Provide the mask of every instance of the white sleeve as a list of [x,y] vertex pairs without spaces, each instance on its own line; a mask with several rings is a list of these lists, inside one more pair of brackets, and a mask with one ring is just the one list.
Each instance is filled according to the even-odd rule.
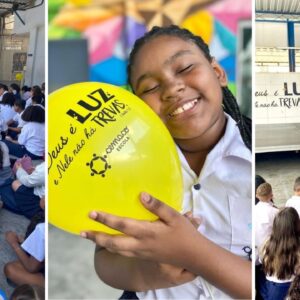
[[22,244],[21,246],[26,252],[32,256],[37,260],[40,262],[44,261],[45,257],[45,223],[41,223],[37,225],[35,229],[27,238]]
[[27,142],[29,131],[27,126],[24,126],[22,129],[22,130],[18,138],[18,142],[20,145],[24,145]]
[[27,187],[33,187],[40,186],[45,184],[45,164],[44,162],[37,166],[36,166],[35,170],[30,174],[27,173],[23,168],[19,168],[16,173],[16,176],[19,181],[24,185]]

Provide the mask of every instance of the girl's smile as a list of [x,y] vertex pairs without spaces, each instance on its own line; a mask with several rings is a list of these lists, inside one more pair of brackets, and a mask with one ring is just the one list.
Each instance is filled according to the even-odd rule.
[[193,42],[187,41],[177,37],[171,36],[158,36],[147,42],[147,47],[141,47],[135,59],[132,69],[132,86],[135,93],[145,101],[159,116],[166,125],[178,145],[181,140],[191,140],[201,138],[202,145],[209,148],[219,139],[225,128],[225,116],[221,107],[222,99],[222,92],[221,87],[226,86],[227,82],[226,76],[222,68],[213,60],[210,62]]

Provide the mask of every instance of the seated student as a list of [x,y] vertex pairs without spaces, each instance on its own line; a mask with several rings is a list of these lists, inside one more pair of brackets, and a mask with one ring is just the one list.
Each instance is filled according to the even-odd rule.
[[20,90],[20,86],[18,84],[14,83],[12,83],[9,88],[9,92],[14,94],[16,100],[17,99],[21,99]]
[[28,218],[31,218],[41,210],[40,203],[40,199],[45,196],[45,162],[37,165],[30,175],[23,169],[20,163],[16,166],[17,170],[16,175],[17,179],[9,186],[0,187],[0,193],[1,199],[4,203],[4,207],[13,212],[24,215]]
[[273,222],[275,217],[279,210],[272,204],[271,200],[273,196],[272,189],[271,185],[268,183],[264,183],[258,186],[256,193],[256,197],[259,199],[259,203],[254,207],[255,217],[255,245],[258,249],[264,244],[266,240],[270,235],[272,230]]
[[263,269],[266,275],[266,280],[257,287],[264,300],[284,300],[286,296],[292,281],[293,281],[300,264],[300,223],[297,211],[291,207],[287,207],[280,211],[275,217],[270,238],[267,240],[260,253],[260,258],[262,262]]
[[16,99],[14,103],[14,109],[17,114],[13,117],[13,118],[8,124],[8,131],[7,135],[14,139],[16,139],[18,134],[21,133],[21,130],[23,126],[24,126],[26,122],[22,119],[22,115],[24,111],[25,107],[25,101],[20,99]]
[[32,105],[37,105],[43,108],[45,107],[42,105],[42,104],[44,100],[43,96],[41,95],[34,95],[36,96],[32,96]]
[[14,232],[6,232],[6,239],[9,244],[15,252],[15,253],[19,260],[7,263],[4,267],[4,273],[8,280],[17,285],[27,284],[31,284],[40,286],[44,287],[45,285],[44,269],[45,249],[45,223],[39,223],[35,228],[33,232],[22,242],[21,238]]
[[0,186],[1,186],[7,183],[8,179],[10,184],[11,183],[13,179],[13,175],[12,170],[10,166],[9,151],[7,146],[4,142],[0,141]]
[[8,124],[9,120],[10,122],[16,114],[15,109],[14,111],[13,107],[15,100],[15,96],[11,93],[7,93],[3,95],[2,101],[0,104],[0,113],[5,122]]
[[287,201],[285,206],[288,207],[294,207],[297,211],[300,218],[300,177],[298,177],[295,179],[294,188],[294,196],[293,196],[289,199]]
[[31,90],[31,98],[29,98],[26,102],[26,108],[31,105],[32,105],[32,97],[35,96],[39,96],[43,97],[43,94],[41,88],[38,86],[36,85],[32,87]]
[[8,87],[4,84],[0,83],[0,102],[2,101],[3,97],[7,92],[8,94]]
[[24,285],[19,286],[15,289],[10,297],[10,300],[44,300],[45,298],[45,288],[35,285],[24,284]]
[[21,90],[22,92],[21,98],[26,101],[30,98],[31,98],[31,88],[25,85],[24,85]]
[[26,122],[22,129],[17,141],[15,141],[10,137],[7,136],[5,142],[9,149],[10,154],[20,158],[26,154],[34,160],[43,159],[45,148],[45,111],[42,107],[38,106],[31,106],[26,108],[22,115],[22,120]]

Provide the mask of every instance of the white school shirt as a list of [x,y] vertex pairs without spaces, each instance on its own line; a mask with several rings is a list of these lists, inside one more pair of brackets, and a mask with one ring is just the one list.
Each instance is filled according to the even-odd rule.
[[275,217],[279,210],[273,206],[274,205],[270,202],[261,202],[261,201],[256,204],[254,208],[255,216],[255,245],[258,249],[259,248],[263,245],[269,237],[272,231],[273,223]]
[[[234,120],[226,114],[227,120],[226,130],[224,135],[208,155],[199,177],[194,172],[189,166],[184,156],[178,148],[181,163],[184,182],[184,194],[182,212],[192,211],[194,217],[199,217],[203,220],[198,230],[205,236],[220,246],[230,251],[235,254],[247,259],[247,254],[243,248],[247,246],[251,248],[251,186],[251,153],[243,143],[239,130]],[[231,297],[210,284],[198,276],[195,280],[176,287],[155,290],[137,293],[139,299],[157,299],[161,300],[168,299],[231,299]],[[200,184],[200,189],[195,189],[194,184]],[[230,270],[224,275],[225,276],[230,276]],[[192,240],[189,247],[193,247],[193,242]]]
[[45,257],[45,223],[39,223],[34,230],[26,239],[22,244],[21,246],[26,252],[32,256],[37,260],[40,262],[44,261]]
[[10,162],[9,154],[9,150],[7,146],[4,142],[0,141],[0,146],[3,153],[3,162],[2,166],[5,167],[9,167],[11,163]]
[[298,214],[300,218],[300,196],[297,196],[295,195],[293,196],[289,199],[287,201],[285,205],[287,207],[292,207],[296,209],[298,213]]
[[13,107],[7,104],[0,104],[0,112],[1,116],[6,123],[11,120],[13,119],[16,114],[16,113]]
[[18,125],[17,126],[18,128],[22,128],[27,122],[22,119],[22,115],[24,111],[24,109],[22,112],[18,113],[17,112],[13,119],[13,121],[17,122]]
[[25,146],[26,149],[33,154],[39,156],[43,156],[45,149],[45,124],[43,123],[31,122],[27,122],[23,127],[21,132],[18,138],[18,143]]
[[16,174],[16,178],[19,180],[21,184],[27,187],[33,187],[34,189],[34,194],[39,197],[41,198],[41,197],[45,196],[45,162],[42,162],[42,163],[36,166],[34,171],[30,174],[27,173],[22,167],[17,170]]

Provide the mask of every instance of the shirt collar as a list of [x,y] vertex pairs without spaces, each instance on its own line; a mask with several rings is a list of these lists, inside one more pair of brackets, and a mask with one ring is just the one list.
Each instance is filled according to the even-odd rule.
[[[238,157],[247,161],[250,162],[252,161],[252,156],[251,152],[245,145],[243,141],[236,122],[232,118],[229,114],[224,113],[227,121],[226,126],[225,132],[223,136],[215,146],[208,154],[201,173],[205,169],[212,167],[219,160],[225,157],[233,156]],[[189,166],[187,161],[179,147],[176,145],[177,150],[179,155],[182,166],[188,173],[194,177],[196,175],[193,171]]]

